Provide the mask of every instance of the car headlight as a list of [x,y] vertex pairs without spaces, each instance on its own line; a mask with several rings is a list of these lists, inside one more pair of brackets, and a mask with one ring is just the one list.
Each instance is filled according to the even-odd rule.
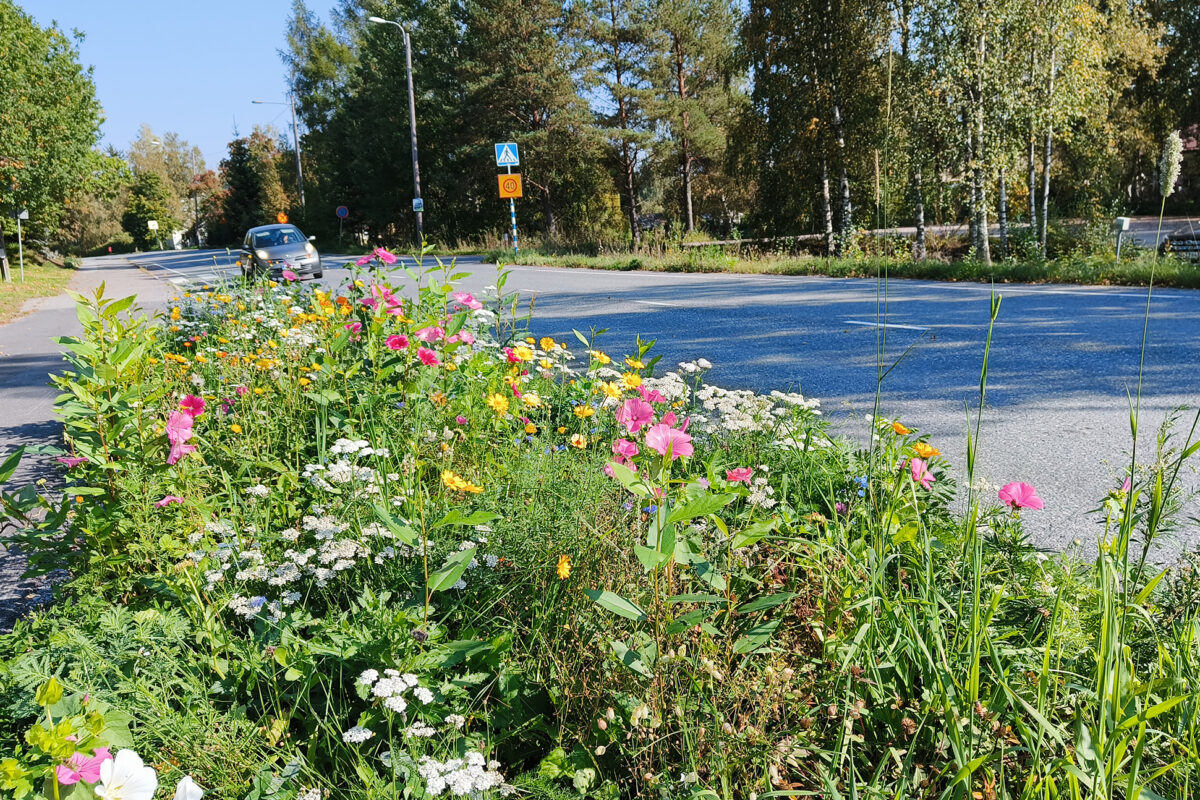
[[315,249],[311,243],[306,243],[305,248],[308,253],[311,254],[315,252]]
[[269,253],[264,250],[257,250],[256,254],[259,259],[265,260],[269,260]]

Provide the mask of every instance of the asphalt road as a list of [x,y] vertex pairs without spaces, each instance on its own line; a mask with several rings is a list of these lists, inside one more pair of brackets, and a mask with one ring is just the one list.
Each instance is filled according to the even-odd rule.
[[[991,287],[979,284],[892,280],[885,288],[871,280],[798,277],[600,271],[515,267],[507,287],[535,300],[533,333],[571,341],[571,329],[607,328],[602,343],[612,353],[631,352],[635,335],[654,340],[666,366],[704,356],[714,363],[709,382],[732,388],[798,390],[819,400],[839,431],[864,439],[875,396],[881,339],[885,369],[904,356],[883,382],[882,411],[929,435],[960,470],[965,463],[966,404],[975,410],[988,318]],[[1027,531],[1044,547],[1063,550],[1078,540],[1087,554],[1103,529],[1089,513],[1121,479],[1131,445],[1128,396],[1135,393],[1147,291],[1127,288],[1013,284],[997,287],[1003,298],[994,333],[977,474],[994,487],[1015,479],[1035,484],[1047,510],[1025,513]],[[1152,462],[1157,428],[1175,407],[1200,405],[1200,292],[1164,288],[1153,293],[1141,404],[1139,461]],[[147,254],[134,257],[136,263],[177,284],[210,280],[229,271],[224,251]],[[1167,561],[1182,548],[1200,545],[1200,523],[1190,522],[1156,554]],[[495,267],[467,257],[457,263],[470,274],[463,284],[472,291],[495,281]],[[1191,491],[1200,486],[1195,468],[1187,468],[1183,479]],[[324,282],[337,284],[348,273],[327,267]],[[1185,436],[1192,418],[1186,417],[1176,433]],[[326,265],[346,260],[325,255]]]

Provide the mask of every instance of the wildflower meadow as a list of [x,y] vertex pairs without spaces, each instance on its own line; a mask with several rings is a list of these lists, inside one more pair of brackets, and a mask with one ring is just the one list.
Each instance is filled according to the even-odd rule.
[[152,319],[129,298],[76,297],[84,335],[60,340],[69,364],[56,381],[64,444],[53,452],[17,453],[0,468],[6,479],[22,457],[54,460],[64,476],[62,495],[34,486],[0,496],[36,571],[67,570],[54,602],[0,638],[0,793],[17,798],[320,800],[324,798],[1042,798],[1192,799],[1200,794],[1200,581],[1193,569],[1158,566],[1148,554],[1179,506],[1178,471],[1195,450],[1191,417],[1161,435],[1157,452],[1134,455],[1098,510],[1108,521],[1089,556],[1039,552],[1021,530],[1044,503],[1019,474],[986,488],[973,472],[986,390],[986,352],[980,352],[980,394],[961,484],[919,420],[874,418],[864,443],[831,436],[817,400],[796,393],[729,390],[706,383],[707,361],[661,364],[650,341],[620,342],[583,330],[564,341],[534,335],[501,269],[487,292],[463,293],[454,265],[425,258],[427,269],[375,272],[394,256],[378,250],[337,291],[291,280],[193,288]]

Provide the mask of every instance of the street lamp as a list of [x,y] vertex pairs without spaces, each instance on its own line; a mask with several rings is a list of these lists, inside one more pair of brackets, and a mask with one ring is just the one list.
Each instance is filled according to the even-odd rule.
[[295,149],[298,190],[303,212],[306,218],[306,208],[301,161],[301,152],[298,134],[297,118],[295,108],[295,92],[288,92],[288,104],[281,101],[270,101],[252,100],[252,104],[269,104],[290,105]]
[[394,25],[402,31],[405,45],[409,108],[411,148],[413,171],[414,193],[414,209],[416,216],[416,225],[418,236],[418,245],[422,247],[424,243],[423,232],[423,203],[418,202],[421,198],[417,138],[415,118],[415,103],[412,70],[412,60],[410,36],[407,28],[399,22],[382,18],[377,16],[369,16],[369,22]]

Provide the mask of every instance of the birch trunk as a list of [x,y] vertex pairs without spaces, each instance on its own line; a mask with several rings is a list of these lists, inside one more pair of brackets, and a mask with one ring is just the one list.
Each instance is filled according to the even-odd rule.
[[1009,245],[1007,215],[1007,199],[1006,176],[1005,168],[1001,167],[998,173],[998,216],[1000,243],[1000,258],[1007,258],[1009,254]]
[[835,253],[835,245],[833,221],[827,160],[823,155],[820,160],[821,208],[824,230],[826,255],[832,257]]

